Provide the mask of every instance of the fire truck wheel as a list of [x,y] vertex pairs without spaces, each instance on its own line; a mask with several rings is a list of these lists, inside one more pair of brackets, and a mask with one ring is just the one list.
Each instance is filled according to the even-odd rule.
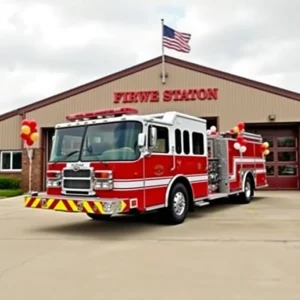
[[249,176],[246,179],[245,184],[245,188],[244,186],[245,191],[241,194],[239,198],[240,198],[241,203],[246,204],[250,203],[252,199],[253,192],[253,185],[251,180]]
[[106,215],[96,214],[87,213],[87,216],[94,220],[99,221],[105,221],[110,219],[111,217],[110,215]]
[[186,187],[181,183],[176,183],[172,188],[169,195],[169,201],[168,206],[166,211],[167,215],[167,219],[168,223],[174,225],[183,223],[185,219],[187,216],[189,205],[188,193]]

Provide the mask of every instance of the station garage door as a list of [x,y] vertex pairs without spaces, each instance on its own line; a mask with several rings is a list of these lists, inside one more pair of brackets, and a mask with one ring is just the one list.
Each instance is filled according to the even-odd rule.
[[267,169],[268,183],[270,189],[299,189],[299,149],[298,132],[297,128],[280,127],[266,128],[252,128],[247,126],[247,131],[257,133],[262,135],[264,140],[270,144],[270,154],[266,157],[267,163],[266,167]]

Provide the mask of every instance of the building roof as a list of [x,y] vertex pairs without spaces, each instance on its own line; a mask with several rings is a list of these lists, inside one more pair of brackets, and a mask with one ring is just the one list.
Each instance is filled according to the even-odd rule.
[[[150,60],[128,68],[118,72],[88,83],[36,102],[1,115],[0,116],[0,121],[2,121],[13,116],[20,115],[54,103],[75,95],[111,82],[141,71],[159,64],[163,61],[161,56],[160,56]],[[169,56],[165,56],[165,62],[173,65],[194,71],[229,81],[249,87],[298,101],[300,101],[300,94],[298,93],[283,89],[259,82],[235,75],[218,70],[196,64],[175,58]]]

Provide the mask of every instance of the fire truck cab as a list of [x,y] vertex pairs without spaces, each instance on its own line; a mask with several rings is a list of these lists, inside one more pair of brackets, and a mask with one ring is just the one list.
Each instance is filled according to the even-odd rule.
[[181,224],[185,219],[189,211],[193,211],[196,206],[204,206],[219,198],[234,197],[240,202],[249,204],[254,194],[254,190],[267,186],[265,167],[265,160],[260,149],[262,140],[260,136],[243,132],[243,136],[247,141],[247,148],[243,153],[235,148],[236,137],[228,132],[209,136],[205,119],[173,111],[155,114],[141,115],[134,108],[119,108],[71,115],[67,116],[67,122],[56,126],[51,155],[47,170],[47,193],[31,193],[25,197],[25,207],[45,209],[68,212],[83,212],[95,220],[107,219],[115,215],[127,213],[142,213],[154,210],[158,210],[169,224]]

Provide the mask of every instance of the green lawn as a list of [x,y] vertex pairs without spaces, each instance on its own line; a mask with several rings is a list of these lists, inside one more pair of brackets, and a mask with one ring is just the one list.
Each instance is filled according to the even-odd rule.
[[13,197],[18,196],[24,194],[24,191],[20,189],[7,190],[1,189],[0,190],[0,198]]

